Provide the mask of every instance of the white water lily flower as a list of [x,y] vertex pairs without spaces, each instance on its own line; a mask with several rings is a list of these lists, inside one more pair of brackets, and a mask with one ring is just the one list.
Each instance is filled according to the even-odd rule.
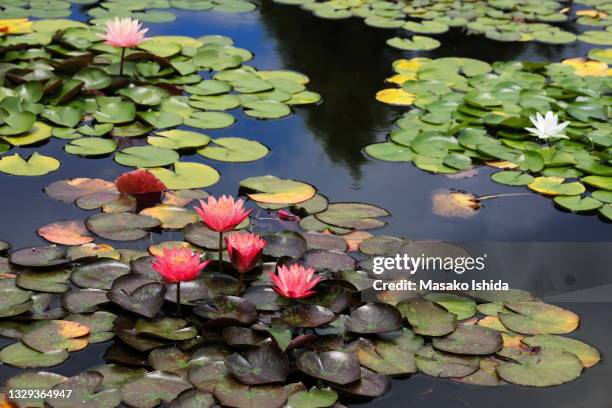
[[541,139],[548,139],[552,138],[563,139],[570,139],[562,132],[569,124],[569,122],[558,123],[558,115],[549,110],[543,117],[540,113],[536,113],[536,117],[530,116],[530,120],[536,128],[524,128],[533,135]]

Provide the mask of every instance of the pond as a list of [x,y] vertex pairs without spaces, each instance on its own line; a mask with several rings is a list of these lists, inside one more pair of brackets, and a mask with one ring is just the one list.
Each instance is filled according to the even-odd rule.
[[[398,407],[440,408],[483,407],[494,401],[499,408],[520,406],[607,407],[612,397],[608,384],[612,369],[607,359],[611,352],[612,318],[609,314],[612,290],[608,251],[612,237],[609,221],[592,213],[578,214],[561,209],[547,197],[528,190],[499,184],[489,177],[499,169],[478,165],[476,174],[461,178],[428,173],[409,163],[392,163],[373,159],[364,152],[365,146],[384,141],[406,108],[386,105],[374,99],[378,91],[389,86],[383,81],[392,75],[391,65],[400,58],[425,57],[429,58],[462,57],[489,61],[555,61],[584,56],[595,46],[580,41],[565,46],[528,42],[498,42],[453,28],[446,34],[435,36],[443,45],[435,50],[422,52],[401,51],[385,44],[395,31],[366,26],[361,19],[321,19],[298,7],[262,0],[255,11],[241,14],[174,10],[176,21],[148,25],[148,36],[173,35],[196,37],[215,34],[233,38],[235,46],[251,51],[255,58],[248,63],[259,70],[293,70],[309,76],[308,90],[322,94],[322,103],[293,107],[294,114],[276,120],[257,120],[236,109],[231,111],[238,121],[225,129],[203,130],[209,137],[242,137],[261,142],[271,151],[262,159],[246,163],[219,162],[191,152],[182,155],[180,160],[211,165],[221,174],[220,181],[204,190],[213,195],[237,194],[240,181],[247,177],[268,175],[302,181],[317,187],[318,192],[334,202],[364,202],[380,207],[392,214],[374,235],[392,235],[414,240],[438,240],[458,243],[491,242],[514,244],[546,242],[585,245],[599,243],[603,261],[596,266],[586,259],[582,263],[585,270],[593,267],[594,271],[569,275],[567,269],[548,270],[545,278],[521,273],[521,280],[508,271],[504,277],[524,290],[542,293],[547,279],[568,282],[563,291],[601,286],[603,300],[558,302],[554,304],[580,315],[581,325],[570,337],[586,342],[601,351],[603,361],[567,384],[543,389],[511,385],[484,387],[428,377],[422,374],[392,379],[391,391],[379,398],[368,400],[348,398],[340,400],[347,406],[375,408]],[[13,177],[0,172],[3,193],[0,202],[0,238],[16,249],[49,244],[35,232],[41,227],[61,220],[83,219],[95,213],[52,199],[42,190],[56,180],[84,177],[113,180],[131,168],[118,164],[110,157],[84,158],[65,152],[66,140],[52,138],[42,144],[12,149],[27,158],[34,151],[60,160],[60,169],[39,177]],[[432,211],[432,197],[437,191],[467,191],[477,196],[502,195],[485,201],[474,217],[443,217]],[[101,343],[73,353],[69,361],[47,370],[70,376],[104,363],[103,356],[110,343]],[[178,232],[153,233],[149,239],[125,243],[117,247],[147,251],[150,245],[180,238]],[[22,370],[4,365],[0,369],[0,384]],[[73,5],[72,19],[85,21],[88,7]],[[261,221],[259,225],[279,229],[277,220]],[[116,241],[98,238],[96,242],[115,245]],[[14,341],[0,338],[0,348]],[[267,218],[262,209],[257,216]]]

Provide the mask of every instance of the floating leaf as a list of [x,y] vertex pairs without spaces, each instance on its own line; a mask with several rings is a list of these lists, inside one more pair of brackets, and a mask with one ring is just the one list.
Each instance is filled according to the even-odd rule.
[[82,221],[64,221],[53,223],[38,229],[38,234],[50,242],[65,245],[79,245],[94,241],[93,237],[89,236],[87,229]]
[[456,316],[448,312],[433,302],[423,298],[415,298],[403,301],[397,304],[397,308],[401,313],[409,322],[415,333],[430,336],[442,336],[450,333],[454,331],[456,327]]
[[209,145],[203,149],[197,150],[199,154],[207,158],[227,162],[247,162],[257,160],[267,155],[269,150],[266,146],[256,141],[241,138],[229,137],[224,138],[218,138],[213,140],[214,145]]
[[178,161],[179,155],[173,150],[151,146],[135,146],[121,150],[115,154],[115,161],[125,166],[142,167],[158,167],[172,164]]
[[303,202],[313,197],[316,192],[315,188],[308,184],[301,182],[288,179],[281,179],[274,176],[266,175],[268,176],[251,177],[244,179],[240,182],[240,186],[249,190],[257,191],[258,193],[249,194],[249,197],[254,200],[260,202],[274,204],[291,204]]
[[0,171],[11,175],[20,176],[39,176],[47,174],[56,170],[60,167],[60,162],[52,157],[40,155],[36,151],[26,160],[24,159],[17,153],[11,156],[5,156],[0,159]]
[[176,399],[180,393],[193,387],[191,384],[176,374],[156,371],[139,376],[131,377],[121,386],[121,393],[123,398],[123,402],[135,408],[151,408],[157,406],[163,401],[169,403]]
[[198,148],[207,145],[210,141],[210,137],[201,133],[181,130],[174,129],[168,131],[156,132],[156,136],[149,136],[146,141],[151,145],[157,147],[176,150],[194,148]]
[[575,339],[553,335],[538,335],[526,337],[521,341],[531,347],[541,347],[548,350],[555,350],[567,352],[574,354],[577,356],[585,367],[591,367],[597,364],[601,358],[600,353],[593,347],[581,341]]
[[90,329],[87,326],[74,322],[58,320],[50,320],[35,323],[29,326],[22,339],[24,344],[33,349],[42,352],[54,352],[63,350],[72,351],[80,350],[86,347],[88,343],[87,339],[82,337],[90,333]]
[[497,331],[476,325],[458,325],[456,330],[447,336],[436,338],[433,341],[433,345],[436,349],[456,354],[481,355],[491,354],[496,352],[502,348],[503,344],[502,337]]
[[207,165],[199,163],[181,162],[174,162],[174,171],[162,168],[152,168],[148,170],[155,175],[159,179],[170,189],[177,190],[203,188],[214,184],[219,180],[220,176],[217,170]]
[[520,302],[505,302],[504,305],[514,313],[497,313],[504,326],[517,333],[530,334],[563,334],[572,332],[577,328],[579,321],[579,317],[575,314],[559,307],[541,302],[529,301],[524,301]]
[[289,370],[289,361],[286,355],[274,344],[269,343],[258,347],[252,350],[248,350],[241,354],[235,353],[225,358],[225,363],[228,367],[234,376],[244,384],[253,385],[267,384],[286,381]]
[[330,351],[318,353],[311,351],[306,351],[297,358],[296,365],[301,372],[307,375],[320,379],[342,385],[348,384],[358,380],[361,376],[361,372],[358,360],[351,354],[338,351]]
[[503,355],[515,361],[500,363],[497,367],[497,373],[504,380],[513,384],[537,387],[545,387],[559,385],[573,380],[579,376],[582,371],[583,367],[579,359],[573,354],[561,351],[543,349],[536,353],[522,352],[519,350],[513,351],[504,349],[509,351]]
[[87,219],[86,224],[87,228],[95,234],[106,239],[124,241],[136,240],[144,238],[147,234],[147,229],[158,227],[162,222],[152,217],[145,215],[126,213],[102,213],[94,215]]
[[88,137],[86,138],[80,138],[72,140],[64,147],[65,151],[72,154],[83,156],[96,156],[109,154],[115,151],[117,147],[117,145],[115,141],[108,139],[93,137]]

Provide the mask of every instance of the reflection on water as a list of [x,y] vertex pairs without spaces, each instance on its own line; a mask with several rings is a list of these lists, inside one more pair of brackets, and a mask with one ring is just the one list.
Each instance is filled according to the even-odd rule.
[[[179,19],[173,23],[151,26],[151,35],[180,34],[194,36],[217,34],[232,36],[238,46],[254,51],[256,57],[252,64],[258,68],[274,69],[285,68],[303,72],[312,79],[311,88],[323,94],[324,103],[316,107],[297,108],[295,116],[273,121],[256,121],[235,110],[238,122],[230,128],[205,132],[213,137],[240,136],[258,140],[271,148],[271,154],[262,160],[245,164],[217,163],[194,154],[181,159],[211,164],[221,172],[221,182],[207,190],[214,194],[236,193],[239,180],[250,175],[272,174],[306,181],[316,186],[333,201],[364,201],[382,206],[392,213],[387,228],[375,232],[399,235],[417,239],[439,239],[461,241],[611,241],[610,225],[593,216],[580,216],[556,210],[549,199],[536,195],[489,200],[474,218],[469,220],[442,218],[431,213],[431,193],[439,188],[458,188],[480,195],[522,191],[493,183],[488,177],[493,170],[481,168],[477,177],[457,180],[426,173],[409,164],[393,164],[370,160],[362,152],[363,146],[384,139],[393,122],[402,111],[374,101],[374,94],[385,85],[383,79],[391,74],[390,65],[394,59],[417,55],[389,48],[384,42],[396,32],[365,26],[361,20],[332,21],[316,18],[296,7],[279,5],[263,0],[260,12],[243,15],[177,12]],[[559,408],[609,408],[612,391],[607,385],[612,374],[612,367],[605,360],[612,334],[612,316],[600,312],[609,309],[609,304],[573,304],[569,307],[584,318],[582,327],[575,335],[603,351],[604,361],[571,384],[544,390],[508,386],[492,389],[462,385],[417,375],[407,381],[396,381],[391,392],[379,400],[354,406],[373,408],[428,407],[445,408],[484,407],[493,403],[500,408],[552,406]],[[18,248],[44,243],[34,232],[41,226],[63,219],[84,218],[91,213],[49,199],[41,192],[44,186],[57,179],[79,177],[97,177],[111,180],[127,169],[113,162],[111,158],[82,159],[63,152],[64,141],[52,140],[42,147],[13,149],[10,153],[31,154],[34,150],[61,159],[62,165],[59,171],[43,177],[17,178],[0,174],[0,237]],[[556,60],[583,54],[591,47],[581,42],[570,46],[550,46],[532,43],[512,44],[492,42],[476,36],[466,37],[457,31],[441,36],[445,47],[425,55],[430,57],[463,56],[483,59],[488,61],[517,59]],[[99,363],[105,346],[100,345],[75,354],[58,372],[71,375]],[[4,367],[0,370],[0,381],[14,373],[12,369]],[[146,249],[150,242],[137,242],[134,246]],[[163,239],[155,235],[154,243]]]

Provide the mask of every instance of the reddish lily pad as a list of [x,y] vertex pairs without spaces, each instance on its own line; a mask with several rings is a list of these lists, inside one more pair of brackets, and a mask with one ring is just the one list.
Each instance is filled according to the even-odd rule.
[[109,299],[126,310],[151,318],[155,316],[163,304],[164,301],[165,287],[162,283],[153,281],[134,275],[124,275],[114,281],[111,290],[108,294]]
[[112,259],[100,259],[93,262],[80,265],[76,267],[72,273],[70,278],[73,283],[84,288],[110,290],[114,281],[118,278],[130,272],[130,267],[125,263]]
[[333,384],[333,387],[340,392],[352,396],[370,398],[375,398],[384,395],[391,387],[391,383],[387,376],[376,373],[362,367],[360,375],[360,379],[352,383],[345,385],[339,385]]
[[390,305],[382,303],[368,303],[354,310],[346,322],[345,326],[347,330],[357,333],[383,333],[399,329],[402,322],[402,315],[396,308]]
[[117,190],[114,183],[99,179],[79,178],[56,181],[48,185],[44,190],[46,194],[53,199],[69,203],[71,203],[84,196],[95,193],[104,192],[108,192],[118,194]]
[[22,267],[35,268],[57,267],[65,265],[69,263],[69,259],[66,258],[66,250],[67,249],[53,245],[48,246],[42,246],[22,249],[12,252],[9,256],[9,261],[14,264]]
[[194,313],[204,318],[211,319],[207,323],[208,326],[225,326],[238,323],[245,324],[251,324],[257,317],[257,311],[255,307],[251,302],[236,296],[230,296],[220,295],[211,300],[199,303],[194,310]]
[[80,245],[91,242],[93,241],[93,237],[90,236],[83,222],[79,220],[73,220],[69,221],[62,221],[53,223],[45,226],[38,229],[38,234],[48,241],[56,244],[69,245]]
[[84,289],[80,290],[73,290],[62,295],[61,300],[62,306],[71,313],[88,313],[95,312],[98,308],[97,306],[102,305],[109,302],[106,291],[97,289]]
[[281,382],[285,381],[289,372],[289,361],[287,355],[280,350],[274,343],[268,343],[251,350],[248,350],[242,353],[235,353],[225,358],[225,363],[233,374],[241,383],[249,385],[260,385]]
[[147,229],[151,229],[160,226],[161,222],[153,217],[138,214],[126,213],[101,213],[90,217],[86,223],[88,229],[100,237],[112,240],[125,241],[136,240],[141,239],[147,236]]
[[310,266],[320,271],[328,270],[333,272],[337,272],[345,270],[351,270],[355,269],[356,263],[352,257],[342,252],[334,251],[312,249],[305,252],[303,256],[304,262]]
[[433,345],[436,349],[456,354],[483,355],[494,353],[501,349],[503,345],[502,337],[498,331],[477,325],[458,325],[456,330],[452,333],[446,336],[433,339]]
[[306,351],[297,358],[296,363],[297,368],[303,373],[318,379],[332,382],[336,384],[345,385],[361,379],[361,372],[359,362],[352,354],[338,351],[330,351],[319,353],[311,351]]

